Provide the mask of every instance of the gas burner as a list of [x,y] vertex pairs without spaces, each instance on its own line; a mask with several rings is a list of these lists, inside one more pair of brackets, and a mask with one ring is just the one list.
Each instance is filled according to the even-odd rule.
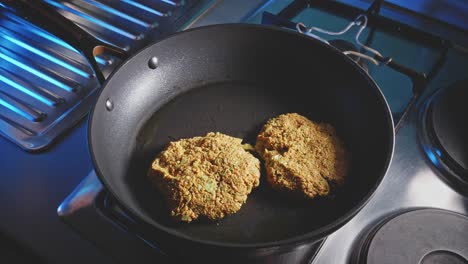
[[465,236],[468,231],[468,217],[460,214],[449,211],[437,209],[419,209],[408,211],[386,219],[368,234],[361,245],[362,246],[360,252],[355,259],[355,263],[364,264],[391,264],[395,263],[404,264],[464,264],[468,263],[468,241]]
[[428,158],[435,167],[440,170],[442,175],[457,188],[468,189],[468,153],[467,149],[468,145],[468,126],[466,123],[466,118],[468,114],[468,104],[465,103],[468,96],[468,79],[457,82],[445,89],[441,89],[431,96],[424,106],[420,116],[420,135],[422,147]]

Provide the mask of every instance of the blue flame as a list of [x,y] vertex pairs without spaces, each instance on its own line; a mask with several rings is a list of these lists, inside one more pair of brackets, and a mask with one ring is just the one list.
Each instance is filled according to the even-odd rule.
[[435,149],[435,153],[440,157],[442,157],[442,154],[440,150],[436,148],[433,149]]
[[438,164],[438,161],[434,154],[435,153],[429,152],[427,152],[427,154],[432,163],[436,164],[437,162]]
[[[438,158],[436,156],[429,146],[425,145],[423,145],[423,148],[430,161],[437,167],[441,166],[440,165]],[[437,150],[436,151],[437,153]],[[439,152],[440,154],[440,151]]]

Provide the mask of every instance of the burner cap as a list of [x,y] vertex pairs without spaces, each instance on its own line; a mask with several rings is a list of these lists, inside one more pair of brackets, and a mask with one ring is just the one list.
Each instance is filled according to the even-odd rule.
[[429,158],[434,165],[443,171],[444,176],[448,173],[456,182],[457,186],[463,185],[468,187],[468,124],[467,120],[468,114],[468,80],[464,80],[458,82],[451,86],[440,90],[433,95],[426,104],[422,117],[422,130],[423,146]]
[[442,92],[432,103],[432,116],[431,121],[434,133],[441,147],[454,161],[459,166],[466,172],[468,169],[468,126],[467,122],[468,114],[468,80],[466,80],[450,87]]
[[468,234],[468,217],[463,215],[448,211],[436,209],[420,209],[400,214],[388,220],[378,227],[367,239],[361,255],[360,263],[373,264],[437,264],[468,264],[468,240],[466,234]]

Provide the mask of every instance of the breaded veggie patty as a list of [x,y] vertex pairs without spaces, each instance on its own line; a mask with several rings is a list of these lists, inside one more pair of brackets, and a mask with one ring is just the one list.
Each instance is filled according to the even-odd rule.
[[172,216],[178,220],[190,222],[200,217],[205,217],[211,220],[221,219],[226,215],[236,213],[246,201],[250,191],[259,185],[260,173],[260,161],[244,149],[245,145],[241,145],[242,139],[237,138],[218,133],[209,133],[205,136],[183,139],[169,144],[166,149],[159,154],[154,161],[148,175],[150,179],[165,197]]
[[305,117],[295,113],[281,115],[268,121],[264,126],[257,138],[255,149],[264,158],[268,181],[274,189],[300,194],[310,198],[329,195],[334,187],[344,183],[348,167],[348,155],[341,140],[337,137],[335,129],[331,125],[324,123],[315,123]]

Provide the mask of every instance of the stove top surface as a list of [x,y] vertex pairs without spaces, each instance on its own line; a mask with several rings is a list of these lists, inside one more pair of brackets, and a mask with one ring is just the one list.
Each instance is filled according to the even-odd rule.
[[[405,113],[406,107],[412,98],[412,79],[389,68],[368,64],[369,72],[385,94],[396,121],[404,116],[397,131],[394,157],[388,172],[370,201],[351,221],[320,243],[305,251],[312,263],[364,263],[380,252],[374,238],[386,232],[383,223],[405,216],[407,212],[430,211],[439,209],[468,217],[468,194],[456,181],[446,180],[452,176],[441,165],[442,161],[437,151],[437,146],[423,138],[425,108],[437,94],[447,90],[457,82],[468,78],[468,54],[458,46],[436,41],[424,43],[384,30],[376,30],[372,33],[365,32],[363,37],[373,34],[372,46],[399,63],[419,72],[428,74],[428,81],[423,92]],[[45,153],[33,155],[24,153],[6,141],[0,141],[5,150],[11,155],[0,160],[0,167],[4,169],[6,186],[0,189],[0,195],[13,202],[3,205],[0,209],[7,211],[12,210],[15,203],[29,204],[38,209],[32,211],[25,209],[19,212],[20,218],[25,219],[35,214],[40,215],[43,204],[52,203],[54,207],[91,167],[86,148],[86,122],[82,122],[71,133]],[[158,249],[157,242],[147,238],[135,219],[124,213],[102,187],[95,174],[91,172],[62,203],[58,210],[60,218],[99,248],[105,254],[123,262],[135,260],[134,256],[139,256],[141,262],[164,263],[171,259]],[[294,0],[260,1],[247,1],[221,1],[198,19],[191,22],[188,27],[225,22],[238,22],[261,23],[265,11],[276,15]],[[310,6],[291,15],[289,21],[302,22],[307,26],[316,26],[333,30],[340,30],[353,18],[331,13],[329,8],[317,8]],[[28,239],[28,233],[36,233],[43,237],[47,234],[38,229],[24,228],[26,221],[15,221],[13,214],[0,222],[0,230],[8,230],[34,246],[36,250],[44,250],[56,260],[61,259],[38,238]],[[456,261],[467,257],[463,252],[445,247],[426,252],[420,263],[433,263],[441,258]],[[54,222],[51,207],[47,207],[50,214],[43,221]],[[28,197],[28,189],[38,198],[33,201]],[[51,236],[54,240],[53,244],[58,245],[65,241]],[[354,35],[351,31],[344,39],[351,41]],[[18,162],[23,163],[27,162],[28,166],[13,165]],[[84,245],[82,250],[90,250]],[[24,194],[20,198],[17,193]]]
[[468,241],[465,236],[468,229],[468,218],[467,216],[439,209],[420,209],[418,208],[396,214],[385,218],[366,234],[351,260],[352,263],[380,263],[384,264],[397,263],[420,263],[424,264],[435,263],[466,263],[468,260]]
[[[440,46],[429,45],[383,31],[375,30],[371,46],[420,73],[429,73],[427,86],[423,94],[413,98],[414,81],[406,76],[385,67],[378,67],[374,65],[367,65],[370,74],[380,86],[388,101],[395,119],[399,120],[406,114],[399,125],[396,137],[395,154],[389,171],[368,205],[347,224],[311,249],[309,258],[314,263],[375,263],[376,259],[384,260],[389,256],[382,256],[381,243],[390,243],[396,247],[401,244],[384,240],[389,229],[398,227],[392,225],[409,215],[415,214],[417,218],[429,212],[451,216],[456,212],[460,214],[458,218],[468,215],[468,198],[446,183],[444,171],[439,170],[429,154],[425,153],[425,143],[418,136],[422,129],[420,117],[426,101],[436,92],[448,90],[451,84],[458,80],[468,77],[463,69],[468,65],[468,54]],[[349,20],[317,9],[312,6],[303,9],[291,17],[292,22],[304,22],[306,26],[319,26],[323,28],[338,30],[347,24]],[[460,244],[440,246],[434,243],[434,248],[403,258],[401,263],[410,263],[413,258],[422,258],[424,263],[432,263],[441,259],[448,261],[467,258],[466,253],[459,250]],[[102,202],[101,210],[112,220],[127,228],[135,226],[116,204]],[[283,7],[278,8],[279,0],[262,10],[248,20],[256,24],[265,19],[265,12],[272,12],[276,9],[282,9],[288,4],[283,2]],[[66,208],[62,208],[58,211],[64,219],[74,226],[76,221]],[[435,235],[421,231],[420,238],[422,243]],[[71,196],[67,204],[76,204],[77,197]],[[351,33],[343,38],[351,43],[354,35]],[[145,240],[147,244],[157,247],[157,241]],[[144,232],[135,231],[141,237],[145,237]],[[412,103],[411,99],[415,100],[406,113],[407,105]],[[447,211],[441,211],[429,208],[440,208]],[[460,243],[465,243],[464,238],[460,238]],[[88,177],[94,179],[96,175],[92,174]],[[107,197],[107,201],[111,201],[112,197]],[[428,215],[428,222],[432,223],[431,219]]]

